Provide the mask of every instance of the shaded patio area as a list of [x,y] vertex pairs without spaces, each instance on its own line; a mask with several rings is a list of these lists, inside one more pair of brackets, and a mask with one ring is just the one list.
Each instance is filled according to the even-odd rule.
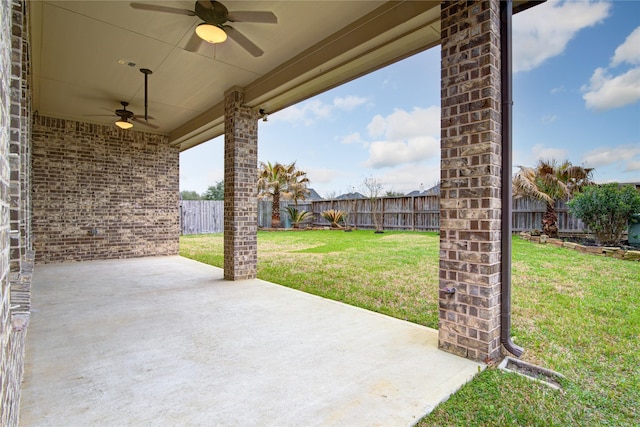
[[412,425],[477,373],[481,364],[438,350],[438,331],[259,280],[223,281],[223,270],[177,256],[76,263],[38,265],[33,280],[32,319],[27,338],[26,359],[20,419],[23,426],[44,425],[296,425],[403,426]]

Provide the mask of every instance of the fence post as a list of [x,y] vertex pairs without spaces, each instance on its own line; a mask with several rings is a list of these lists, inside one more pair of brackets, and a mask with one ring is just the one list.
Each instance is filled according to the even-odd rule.
[[354,196],[354,201],[353,199],[354,207],[354,226],[357,230],[358,226],[358,215],[357,204],[358,199]]
[[415,198],[413,195],[411,198],[411,230],[414,231],[415,231],[415,217],[416,213],[415,204]]

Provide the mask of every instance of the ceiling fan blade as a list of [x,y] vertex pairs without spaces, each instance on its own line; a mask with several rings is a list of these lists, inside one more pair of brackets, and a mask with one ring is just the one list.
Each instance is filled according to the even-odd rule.
[[246,50],[255,57],[259,57],[264,53],[261,49],[245,36],[237,30],[231,27],[225,26],[224,28],[228,36],[235,41]]
[[234,22],[264,23],[278,24],[277,16],[274,13],[266,11],[237,11],[233,12],[229,12],[228,17],[229,21]]
[[[132,118],[135,119],[144,121],[145,120],[144,115],[133,115]],[[152,116],[147,116],[148,119],[154,120],[156,118]]]
[[193,32],[187,43],[184,48],[186,51],[193,52],[197,52],[201,46],[203,42],[203,40],[194,32]]
[[138,123],[142,125],[147,126],[154,129],[158,129],[159,127],[159,126],[149,123],[143,120],[141,120],[135,117],[134,117],[130,120],[136,123]]
[[129,6],[135,9],[154,11],[192,16],[196,15],[194,11],[189,10],[157,5],[144,3],[138,3],[132,2]]

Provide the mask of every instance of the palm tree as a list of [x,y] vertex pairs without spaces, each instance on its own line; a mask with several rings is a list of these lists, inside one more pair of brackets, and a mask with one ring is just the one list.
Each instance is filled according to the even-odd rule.
[[556,200],[567,200],[580,191],[583,187],[593,184],[592,180],[593,168],[585,168],[573,165],[568,161],[559,164],[554,160],[540,160],[536,167],[517,166],[521,169],[514,175],[512,190],[514,197],[531,197],[546,202],[546,211],[542,219],[543,232],[551,237],[556,237],[558,232],[557,215],[555,208]]
[[306,172],[298,170],[295,170],[295,162],[289,166],[294,166],[294,170],[289,172],[289,179],[287,191],[289,196],[293,199],[296,210],[297,209],[299,200],[306,200],[306,198],[310,193],[306,185],[310,182],[306,176]]
[[283,165],[277,162],[275,164],[260,162],[260,169],[258,181],[258,190],[260,195],[266,195],[272,197],[272,228],[278,228],[280,225],[280,202],[281,196],[293,196],[297,208],[297,200],[306,198],[306,185],[309,181],[306,177],[306,172],[296,170],[295,161],[288,165]]
[[285,169],[283,165],[279,163],[274,164],[261,162],[258,183],[258,194],[271,196],[272,200],[272,228],[278,228],[280,224],[280,211],[279,207],[280,201],[280,195],[286,190],[287,180],[285,174]]

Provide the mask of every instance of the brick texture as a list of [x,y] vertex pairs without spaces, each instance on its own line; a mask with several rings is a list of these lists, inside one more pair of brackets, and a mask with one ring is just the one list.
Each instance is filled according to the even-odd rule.
[[[2,358],[0,362],[1,402],[2,406],[1,417],[4,426],[4,420],[9,418],[15,399],[11,395],[12,381],[8,378],[16,369],[10,353],[12,352],[11,339],[9,266],[10,234],[9,213],[10,209],[9,190],[9,146],[11,127],[10,111],[11,107],[11,69],[12,65],[11,56],[11,4],[3,1],[0,5],[0,96],[0,297],[0,341]],[[5,401],[8,407],[5,409]]]
[[258,126],[256,112],[243,104],[243,93],[237,90],[230,90],[225,97],[225,178],[224,211],[224,278],[230,280],[252,279],[256,277],[257,261],[257,131]]
[[[443,349],[474,360],[491,361],[500,357],[500,292],[501,144],[500,41],[499,0],[443,2],[441,9],[442,28],[441,95],[441,168],[440,245],[439,346]],[[454,294],[447,293],[444,289],[456,289]]]
[[17,425],[24,363],[24,349],[26,330],[30,320],[31,280],[33,268],[33,254],[31,250],[30,213],[30,118],[31,113],[29,38],[27,9],[24,0],[3,1],[0,5],[0,90],[0,278],[1,285],[0,332],[1,355],[0,370],[1,391],[0,396],[0,425]]
[[39,116],[34,118],[32,155],[33,217],[33,245],[36,252],[36,263],[45,263],[177,254],[179,234],[179,150],[169,145],[166,136],[130,130],[122,130],[114,127]]

